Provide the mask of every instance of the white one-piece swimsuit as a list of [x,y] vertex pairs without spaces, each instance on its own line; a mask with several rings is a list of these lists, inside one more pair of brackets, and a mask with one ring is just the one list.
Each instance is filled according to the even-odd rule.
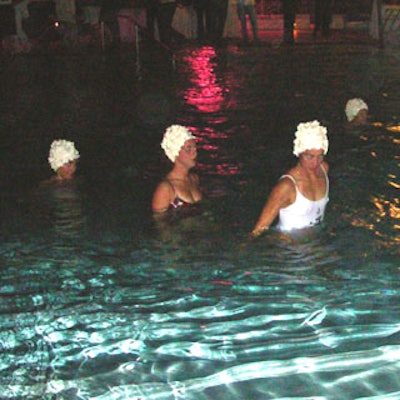
[[321,165],[326,181],[326,191],[324,197],[317,201],[313,201],[308,199],[300,193],[295,179],[289,175],[283,175],[280,179],[286,177],[290,179],[295,186],[296,192],[296,201],[287,207],[281,209],[279,213],[279,220],[277,228],[282,231],[289,231],[297,229],[301,229],[314,226],[321,222],[323,220],[326,206],[329,200],[329,180],[325,170]]

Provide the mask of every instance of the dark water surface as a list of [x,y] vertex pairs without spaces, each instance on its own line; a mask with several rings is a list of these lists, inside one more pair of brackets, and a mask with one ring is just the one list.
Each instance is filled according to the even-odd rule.
[[[128,51],[105,54],[19,56],[1,70],[0,146],[1,172],[0,399],[224,399],[400,399],[399,231],[400,227],[399,172],[399,140],[400,72],[396,53],[366,45],[301,45],[290,48],[264,46],[244,49],[230,43],[224,48],[186,46],[175,53],[174,64],[166,54],[147,51],[139,68],[134,54]],[[296,161],[291,154],[293,134],[299,122],[317,119],[328,127],[331,192],[324,226],[286,238],[273,231],[252,242],[246,241],[267,196],[279,176]],[[171,122],[189,126],[199,138],[199,172],[205,193],[204,214],[158,227],[151,218],[150,201],[155,186],[168,169],[159,145],[163,131]],[[56,137],[75,141],[81,155],[76,183],[44,188],[38,183],[52,175],[46,160],[50,144]],[[344,129],[344,106],[349,97],[362,97],[369,103],[372,127],[351,134]]]

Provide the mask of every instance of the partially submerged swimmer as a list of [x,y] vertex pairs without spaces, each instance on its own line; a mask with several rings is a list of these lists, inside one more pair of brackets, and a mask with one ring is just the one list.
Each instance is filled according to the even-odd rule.
[[48,159],[51,168],[54,172],[52,177],[40,183],[36,192],[37,210],[36,215],[40,216],[40,222],[50,223],[56,236],[65,239],[74,239],[79,237],[85,233],[86,220],[82,207],[79,186],[79,181],[75,176],[78,161],[80,155],[73,142],[67,140],[59,139],[51,143]]
[[77,167],[77,160],[81,157],[73,142],[65,140],[54,140],[51,145],[48,158],[48,161],[55,174],[48,182],[61,181],[67,181],[72,180],[75,174]]
[[368,121],[368,105],[360,98],[353,98],[346,103],[345,112],[347,119],[349,125],[353,127],[366,125]]
[[162,215],[168,211],[181,209],[196,204],[202,200],[202,194],[199,185],[199,179],[198,175],[190,171],[196,165],[197,153],[195,137],[188,128],[180,125],[171,125],[165,132],[161,145],[166,155],[173,164],[173,168],[161,183],[159,183],[154,193],[152,201],[152,210],[157,215]]
[[293,153],[299,160],[294,168],[290,169],[286,174],[282,175],[278,183],[273,189],[252,232],[252,236],[258,236],[269,228],[279,215],[278,229],[285,232],[315,226],[323,220],[326,206],[329,200],[328,164],[324,161],[324,157],[327,153],[329,145],[327,135],[327,129],[317,121],[298,124],[295,136]]

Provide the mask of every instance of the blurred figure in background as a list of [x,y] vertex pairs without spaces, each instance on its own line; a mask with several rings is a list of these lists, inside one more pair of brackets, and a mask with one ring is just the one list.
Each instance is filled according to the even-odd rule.
[[367,124],[368,118],[368,105],[360,98],[353,98],[346,103],[345,112],[347,119],[348,123],[354,126],[358,126]]
[[330,26],[332,18],[332,12],[333,0],[315,0],[315,26],[313,32],[313,34],[315,37],[320,30],[322,32],[322,36],[327,37],[330,33]]
[[146,8],[146,27],[150,36],[154,39],[155,31],[155,23],[157,16],[158,0],[146,0],[145,6]]
[[247,30],[247,14],[249,17],[253,34],[253,38],[254,42],[259,42],[258,32],[258,28],[257,15],[255,5],[255,0],[237,0],[237,11],[241,26],[243,40],[245,44],[249,44],[249,36]]
[[296,15],[299,9],[300,3],[299,5],[299,0],[282,0],[282,10],[284,21],[284,31],[283,42],[286,44],[295,44],[294,37],[294,27]]
[[210,8],[210,0],[193,0],[193,5],[196,12],[197,20],[197,39],[200,41],[207,39],[209,34],[211,21]]
[[210,39],[215,42],[221,40],[223,36],[224,29],[227,16],[228,6],[228,0],[209,0],[210,18],[211,19],[210,24]]
[[157,17],[156,15],[159,34],[159,38],[161,42],[169,45],[173,44],[173,41],[176,37],[176,33],[172,27],[173,18],[177,7],[177,3],[176,0],[158,0]]

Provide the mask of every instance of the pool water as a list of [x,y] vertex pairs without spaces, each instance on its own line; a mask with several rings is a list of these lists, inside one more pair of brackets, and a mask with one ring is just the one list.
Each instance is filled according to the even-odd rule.
[[[242,48],[230,43],[222,47],[185,45],[176,52],[174,60],[158,51],[144,53],[139,69],[135,55],[129,51],[100,54],[19,56],[1,70],[1,198],[0,375],[0,399],[213,399],[400,399],[399,235],[400,221],[399,178],[399,139],[400,74],[395,53],[368,45],[330,44]],[[297,123],[319,119],[329,130],[330,200],[323,226],[287,237],[272,230],[254,241],[248,236],[274,183],[296,161],[291,154],[293,136]],[[153,189],[169,168],[159,146],[164,129],[173,122],[189,126],[198,137],[198,170],[205,195],[202,214],[160,225],[152,219],[150,205]],[[39,185],[52,174],[46,160],[50,143],[58,137],[73,140],[81,154],[76,182],[55,187]],[[350,134],[344,127],[344,104],[354,95],[368,101],[373,126]]]

